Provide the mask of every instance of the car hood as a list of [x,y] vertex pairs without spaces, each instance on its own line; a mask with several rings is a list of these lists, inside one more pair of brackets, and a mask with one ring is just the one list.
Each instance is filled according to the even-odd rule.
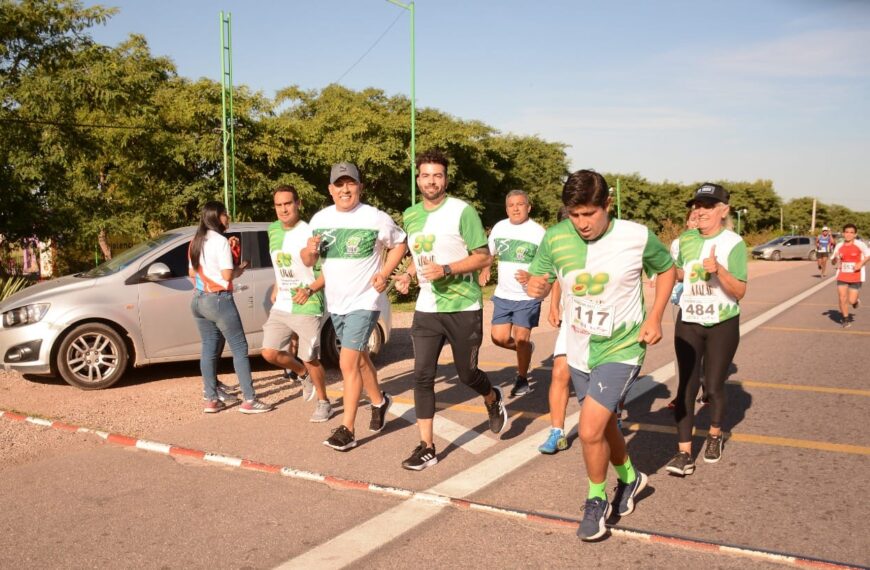
[[0,312],[29,304],[48,301],[60,294],[81,290],[92,287],[96,282],[97,278],[81,277],[69,275],[59,278],[37,283],[9,297],[0,304]]

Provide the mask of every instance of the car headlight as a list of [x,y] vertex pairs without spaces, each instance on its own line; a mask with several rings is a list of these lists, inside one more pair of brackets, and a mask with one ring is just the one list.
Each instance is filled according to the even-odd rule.
[[2,317],[3,327],[7,328],[35,323],[39,321],[44,317],[50,306],[50,303],[39,303],[20,307],[3,313]]

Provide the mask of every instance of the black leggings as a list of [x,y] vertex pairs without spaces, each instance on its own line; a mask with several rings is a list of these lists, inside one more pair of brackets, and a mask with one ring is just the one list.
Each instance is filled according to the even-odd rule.
[[739,318],[735,317],[709,327],[694,323],[683,322],[680,313],[677,318],[675,333],[675,348],[678,368],[679,382],[674,413],[678,434],[678,442],[690,442],[694,421],[695,400],[700,388],[701,369],[703,364],[706,393],[710,401],[712,427],[720,427],[724,416],[726,400],[724,385],[728,375],[728,370],[738,347],[740,337],[739,328]]
[[411,334],[415,357],[415,410],[417,419],[433,419],[435,411],[435,395],[434,384],[439,356],[446,340],[451,345],[456,369],[460,381],[482,396],[486,396],[492,390],[492,386],[486,374],[478,368],[478,354],[482,339],[482,310],[447,313],[431,313],[416,311],[414,315]]

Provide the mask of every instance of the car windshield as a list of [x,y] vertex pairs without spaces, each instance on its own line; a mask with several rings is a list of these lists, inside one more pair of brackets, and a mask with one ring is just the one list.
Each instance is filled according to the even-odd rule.
[[786,237],[779,237],[765,243],[760,247],[767,247],[777,245],[782,243],[788,239],[790,239]]
[[162,246],[168,242],[178,238],[178,233],[164,233],[157,237],[137,245],[124,251],[111,259],[86,272],[78,274],[76,276],[92,278],[111,275],[125,268],[153,250]]

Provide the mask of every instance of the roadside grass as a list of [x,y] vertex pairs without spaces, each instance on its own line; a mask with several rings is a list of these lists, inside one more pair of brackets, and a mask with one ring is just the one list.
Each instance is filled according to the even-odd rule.
[[[393,301],[391,304],[391,308],[392,312],[413,312],[415,308],[416,299],[409,301]],[[496,285],[493,283],[483,287],[483,300],[486,301],[490,299],[495,289]]]

